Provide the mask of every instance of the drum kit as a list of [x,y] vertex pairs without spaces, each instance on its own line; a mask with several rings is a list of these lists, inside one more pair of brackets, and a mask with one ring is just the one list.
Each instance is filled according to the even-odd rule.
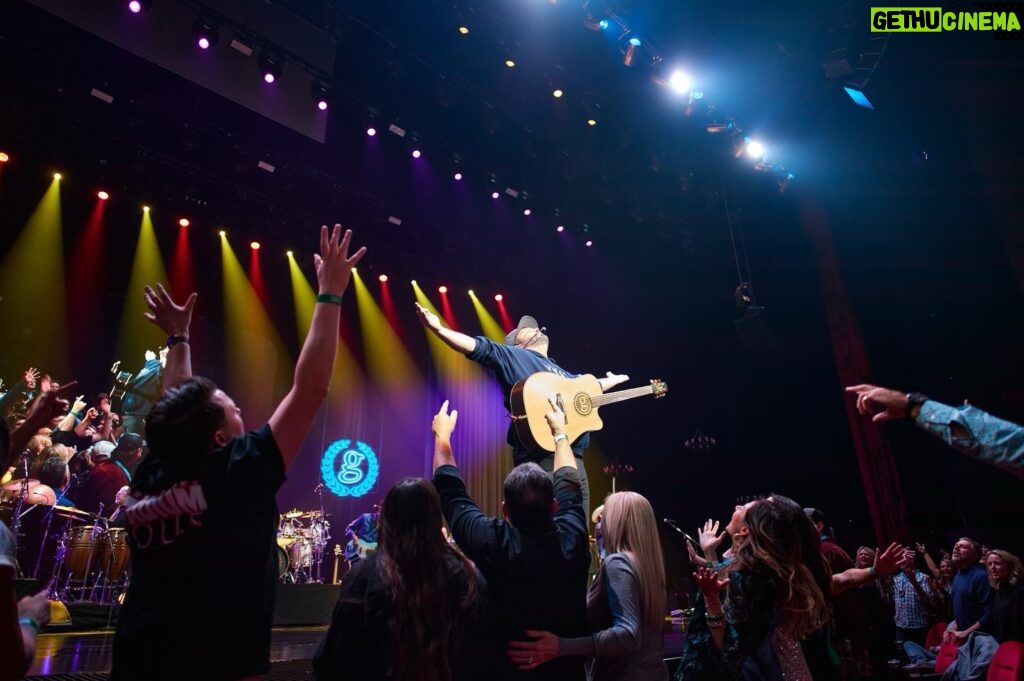
[[0,486],[0,517],[9,524],[17,542],[19,575],[40,580],[48,586],[50,599],[63,602],[80,601],[109,604],[122,599],[130,578],[128,547],[125,528],[110,526],[110,519],[98,514],[59,504],[34,491],[40,486],[38,480],[22,479]]
[[322,583],[320,572],[323,553],[331,538],[329,520],[323,510],[305,511],[294,509],[281,515],[277,533],[277,550],[279,579],[284,583]]

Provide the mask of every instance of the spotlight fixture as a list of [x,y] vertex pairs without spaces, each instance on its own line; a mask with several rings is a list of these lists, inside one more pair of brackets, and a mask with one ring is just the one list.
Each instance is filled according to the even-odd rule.
[[629,38],[623,49],[623,64],[627,67],[631,67],[635,64],[641,43],[640,39],[634,36],[634,37]]
[[99,190],[97,194],[98,199],[105,201],[109,199],[109,193],[103,190]]
[[564,229],[564,225],[559,225],[556,227],[556,231],[560,233],[564,232],[565,228]]
[[766,151],[763,144],[756,140],[750,140],[746,146],[746,152],[749,157],[755,159],[762,159],[765,157]]
[[598,25],[599,29],[603,31],[608,29],[608,28],[610,24],[609,20],[605,18],[606,19],[601,19],[598,23]]
[[376,135],[376,131],[374,127],[369,127],[366,132],[368,136],[372,137]]
[[294,256],[294,254],[292,250],[288,250],[287,252],[286,250],[286,256],[289,258],[293,258]]
[[503,295],[499,293],[494,296],[494,300],[497,302],[502,302],[503,300]]
[[585,246],[590,247],[593,245],[593,241],[592,240],[588,240],[585,242]]
[[[491,197],[493,199],[498,199],[500,195],[497,191],[493,191],[495,192],[492,192]],[[59,176],[57,176],[58,178],[59,180]]]
[[191,32],[196,41],[197,46],[201,49],[206,50],[217,43],[219,36],[218,28],[216,24],[207,18],[201,17],[197,17],[192,27]]
[[596,119],[590,118],[587,121],[588,126],[592,127],[597,125],[597,123]]
[[317,108],[321,111],[326,111],[328,107],[328,99],[330,92],[328,86],[320,80],[313,80],[311,95],[316,104]]
[[564,93],[563,90],[559,89],[555,89],[552,93],[553,97],[557,99],[562,97]]
[[438,291],[441,294],[445,294],[449,291],[448,290],[447,286],[443,285],[439,286]]
[[690,92],[691,88],[691,79],[686,73],[681,70],[675,70],[670,75],[668,82],[673,91],[680,95],[684,95]]
[[260,242],[256,241],[252,241],[250,244],[251,249],[255,251],[256,250],[260,250],[261,246]]
[[380,274],[378,278],[380,282],[385,283],[388,281],[388,276],[385,274]]
[[264,81],[269,84],[274,83],[281,75],[281,61],[276,57],[264,52],[260,57],[258,61],[258,68],[263,77]]
[[62,178],[62,174],[58,172],[59,173],[54,173],[53,176],[54,180],[60,181]]
[[531,209],[528,208],[523,211],[524,216],[530,216],[532,212]]
[[143,209],[144,213],[149,213],[150,211],[150,206],[147,205],[143,205]]
[[419,149],[414,149],[412,152],[412,157],[417,159],[421,157],[421,153]]
[[468,27],[464,25],[458,27],[458,32],[463,35],[467,35],[470,31]]
[[134,14],[138,14],[144,11],[148,11],[152,6],[152,0],[130,0],[127,5],[130,12]]
[[10,160],[10,156],[5,152],[0,152],[0,163],[5,163],[9,161]]
[[223,230],[219,230],[218,234],[222,237],[226,237],[226,231],[222,229]]
[[506,59],[504,63],[505,63],[506,67],[510,68],[514,68],[517,64],[511,59]]
[[454,175],[454,180],[456,181],[460,181],[464,178],[461,172],[456,172]]
[[186,227],[190,226],[190,220],[187,218],[183,217],[178,220],[179,227]]

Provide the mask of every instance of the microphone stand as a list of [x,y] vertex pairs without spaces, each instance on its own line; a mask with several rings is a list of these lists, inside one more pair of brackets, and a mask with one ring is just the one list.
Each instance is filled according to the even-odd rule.
[[[20,519],[28,492],[28,458],[29,450],[25,448],[20,455],[24,476],[21,483],[21,489],[13,510],[11,531],[13,535],[16,547],[20,541],[22,534],[20,529],[21,523]],[[16,561],[18,577],[24,577],[24,573],[21,566],[20,561]]]

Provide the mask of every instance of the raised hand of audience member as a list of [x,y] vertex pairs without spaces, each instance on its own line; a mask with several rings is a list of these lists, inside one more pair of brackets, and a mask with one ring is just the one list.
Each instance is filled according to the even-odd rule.
[[691,563],[698,567],[705,567],[708,562],[706,558],[699,554],[693,544],[689,541],[685,541],[688,553],[688,556]]
[[433,330],[441,329],[442,325],[438,316],[427,308],[417,302],[414,303],[416,312],[419,319],[424,326]]
[[703,528],[698,528],[698,538],[702,552],[708,560],[713,560],[716,555],[717,549],[727,535],[725,530],[719,533],[720,522],[709,518],[704,524]]
[[861,415],[872,415],[872,422],[878,422],[906,418],[908,414],[909,401],[907,393],[868,384],[846,387],[846,392],[856,394],[856,408]]
[[882,577],[890,575],[896,572],[904,561],[907,549],[898,543],[893,542],[883,551],[877,549],[873,566],[876,577]]
[[29,367],[25,372],[23,378],[26,388],[30,390],[35,389],[40,375],[37,369],[33,367]]
[[362,247],[349,257],[348,252],[352,236],[351,230],[346,230],[341,237],[341,224],[335,224],[329,237],[326,225],[321,228],[321,246],[319,254],[314,254],[314,264],[318,281],[320,294],[342,295],[347,288],[350,280],[352,270],[364,256],[367,251],[366,247]]
[[458,410],[448,411],[449,401],[445,400],[438,411],[433,418],[431,428],[436,440],[450,441],[451,436],[456,426],[458,418]]
[[557,636],[547,631],[526,630],[526,635],[534,639],[533,641],[510,641],[507,653],[509,659],[520,671],[533,669],[556,657],[558,652],[559,641]]
[[565,429],[565,424],[566,418],[564,413],[558,404],[556,398],[548,397],[550,408],[545,414],[545,418],[554,437],[564,433]]
[[149,321],[154,324],[169,336],[183,336],[188,337],[192,314],[197,297],[197,293],[192,293],[184,303],[179,305],[170,296],[162,284],[158,283],[154,287],[145,286],[144,293],[145,301],[149,310],[143,316]]

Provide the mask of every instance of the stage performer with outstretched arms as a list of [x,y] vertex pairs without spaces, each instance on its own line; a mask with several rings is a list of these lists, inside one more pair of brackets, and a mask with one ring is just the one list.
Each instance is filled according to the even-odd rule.
[[[535,318],[528,315],[521,317],[517,328],[508,333],[503,345],[483,336],[472,337],[444,326],[437,315],[417,303],[416,308],[420,321],[450,347],[490,370],[501,386],[505,407],[511,414],[510,395],[516,383],[538,372],[550,372],[566,378],[573,378],[579,375],[565,370],[549,357],[549,338]],[[514,423],[510,423],[506,442],[512,447],[513,466],[529,461],[537,463],[550,474],[553,469],[554,453],[541,449],[531,449],[523,443],[516,432]],[[590,515],[589,487],[583,457],[590,440],[590,433],[584,433],[571,443],[581,480],[585,515]],[[608,373],[598,380],[603,392],[630,379],[627,375]]]

